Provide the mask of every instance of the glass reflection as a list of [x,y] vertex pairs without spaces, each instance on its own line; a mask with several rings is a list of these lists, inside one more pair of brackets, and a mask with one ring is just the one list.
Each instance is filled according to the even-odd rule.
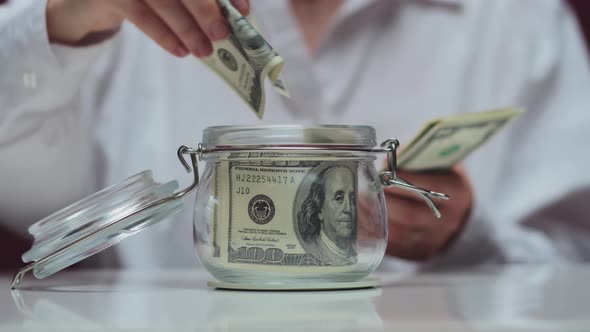
[[373,305],[371,299],[382,294],[380,289],[313,292],[250,292],[212,291],[207,318],[210,329],[217,331],[298,331],[323,330],[350,331],[383,329],[383,324]]
[[23,316],[22,327],[26,330],[69,329],[81,330],[92,329],[135,328],[164,329],[184,329],[210,331],[303,331],[320,329],[347,331],[383,329],[383,323],[376,311],[373,302],[374,298],[381,295],[381,289],[373,289],[338,291],[280,292],[227,291],[204,288],[204,283],[164,281],[143,282],[141,278],[132,278],[121,284],[93,284],[51,287],[45,289],[13,290],[12,295],[15,305]]

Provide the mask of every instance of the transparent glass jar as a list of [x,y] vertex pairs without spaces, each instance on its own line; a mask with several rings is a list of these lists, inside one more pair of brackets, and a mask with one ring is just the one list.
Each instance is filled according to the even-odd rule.
[[214,277],[222,282],[252,284],[322,282],[352,282],[367,276],[374,271],[384,256],[387,242],[387,215],[383,192],[383,178],[377,172],[374,164],[376,139],[374,128],[366,126],[224,126],[207,128],[204,132],[201,159],[206,164],[196,195],[194,209],[194,236],[196,251],[201,262]]
[[[373,272],[383,257],[387,242],[387,215],[382,186],[393,186],[412,191],[422,197],[436,215],[441,216],[429,197],[446,198],[446,195],[413,186],[397,176],[396,151],[399,144],[395,139],[386,140],[377,148],[375,130],[367,126],[317,126],[284,125],[280,126],[222,126],[205,128],[202,142],[197,149],[182,145],[176,153],[188,172],[193,171],[194,181],[189,187],[175,193],[176,181],[161,184],[153,181],[150,171],[143,172],[61,210],[31,226],[28,231],[35,237],[34,245],[22,258],[30,263],[16,274],[12,284],[13,289],[30,270],[37,278],[44,278],[100,251],[165,219],[182,208],[182,198],[196,190],[194,209],[194,239],[197,256],[208,271],[221,283],[255,286],[287,285],[293,289],[322,288],[329,283],[355,282]],[[378,153],[387,153],[388,169],[377,173],[374,162]],[[203,174],[199,178],[198,161],[204,162]],[[185,161],[186,154],[190,157],[191,163]]]

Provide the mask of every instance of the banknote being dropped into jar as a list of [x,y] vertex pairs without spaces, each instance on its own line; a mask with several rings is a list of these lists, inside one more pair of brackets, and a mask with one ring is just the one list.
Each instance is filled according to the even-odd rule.
[[332,272],[339,267],[349,267],[357,263],[357,172],[355,163],[307,161],[279,161],[271,165],[245,161],[229,161],[221,164],[218,168],[216,183],[219,205],[214,219],[213,232],[214,255],[220,263],[240,267],[250,268],[263,265],[265,270],[314,272],[318,269],[328,269]]
[[285,62],[283,58],[279,55],[265,39],[256,27],[233,6],[229,0],[217,0],[230,27],[231,33],[228,38],[213,43],[213,54],[203,60],[207,65],[230,85],[255,113],[261,120],[265,111],[265,87],[264,83],[266,76],[270,79],[275,90],[285,96],[289,96],[286,86],[279,76]]

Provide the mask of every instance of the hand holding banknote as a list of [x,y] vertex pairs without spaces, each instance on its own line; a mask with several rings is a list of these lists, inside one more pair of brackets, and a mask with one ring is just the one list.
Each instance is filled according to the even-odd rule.
[[438,200],[436,203],[442,215],[442,222],[435,222],[431,212],[423,208],[423,202],[414,195],[392,187],[385,190],[388,213],[389,235],[387,254],[413,260],[426,260],[441,252],[460,232],[469,217],[474,195],[468,175],[460,162],[504,128],[512,121],[522,115],[525,111],[507,108],[482,112],[455,115],[430,121],[417,134],[401,151],[398,156],[399,176],[416,185],[429,188],[434,191],[449,194],[450,200]]
[[202,60],[233,89],[252,111],[262,120],[265,109],[265,78],[269,78],[275,91],[285,96],[289,96],[286,86],[279,76],[285,61],[271,46],[253,24],[246,18],[250,9],[248,0],[165,0],[49,0],[47,10],[47,28],[50,41],[74,45],[81,45],[97,42],[108,37],[118,30],[123,20],[128,20],[164,49],[176,56],[183,57],[191,53]]
[[[229,25],[222,13],[221,8],[217,0],[204,0],[200,1],[182,0],[49,0],[47,7],[47,28],[50,41],[68,44],[81,44],[91,43],[93,38],[117,30],[124,20],[128,20],[164,49],[174,55],[181,57],[191,53],[198,57],[207,57],[213,52],[212,43],[225,38],[230,34]],[[249,14],[249,0],[232,0],[233,5],[244,15]]]
[[393,256],[411,260],[422,261],[428,260],[444,250],[460,232],[469,217],[474,198],[474,192],[465,169],[460,164],[446,170],[431,172],[423,172],[399,171],[399,176],[415,185],[428,188],[438,192],[443,192],[449,195],[450,200],[437,200],[436,204],[442,215],[441,220],[436,220],[430,210],[424,207],[424,202],[413,193],[393,187],[385,188],[385,195],[388,214],[388,243],[386,253]]

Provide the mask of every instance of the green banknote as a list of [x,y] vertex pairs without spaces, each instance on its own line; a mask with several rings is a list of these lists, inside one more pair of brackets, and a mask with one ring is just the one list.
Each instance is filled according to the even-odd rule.
[[223,13],[230,27],[231,33],[229,37],[223,40],[213,43],[213,54],[203,60],[207,65],[230,85],[261,120],[265,111],[265,78],[269,78],[275,90],[285,96],[289,96],[285,83],[279,77],[285,61],[269,44],[255,26],[234,7],[229,0],[218,0]]
[[[213,223],[211,244],[216,266],[230,266],[234,268],[255,269],[263,267],[265,271],[327,273],[350,270],[357,262],[357,174],[356,163],[309,160],[280,160],[280,156],[266,156],[260,161],[249,161],[244,159],[243,154],[237,153],[231,158],[217,165],[215,189],[218,198]],[[333,201],[333,209],[326,204],[321,212],[321,198]]]
[[483,112],[462,114],[433,120],[425,124],[412,141],[400,151],[398,158],[398,166],[402,169],[417,171],[440,169],[448,169],[465,158],[511,122],[523,114],[523,110],[507,108]]

